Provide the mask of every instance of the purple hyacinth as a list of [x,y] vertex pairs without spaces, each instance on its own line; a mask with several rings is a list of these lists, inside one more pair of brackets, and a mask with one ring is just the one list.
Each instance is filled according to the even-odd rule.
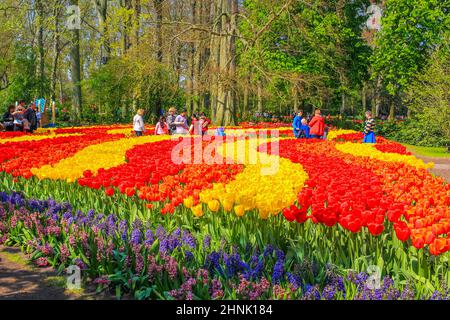
[[272,284],[276,284],[280,282],[284,274],[284,260],[277,260],[277,261],[274,266],[272,276]]
[[154,234],[152,230],[148,229],[147,231],[146,229],[144,244],[145,246],[149,247],[153,245],[155,238]]
[[302,283],[301,278],[298,274],[288,273],[286,274],[289,282],[295,290],[299,290],[297,289],[301,288]]
[[141,240],[141,232],[138,228],[132,230],[130,238],[130,242],[132,245],[136,245],[140,244]]
[[211,237],[210,235],[206,235],[203,240],[203,249],[205,250],[209,248],[211,244]]
[[195,248],[196,246],[196,240],[194,236],[189,232],[185,230],[183,233],[182,240],[184,244],[191,248]]

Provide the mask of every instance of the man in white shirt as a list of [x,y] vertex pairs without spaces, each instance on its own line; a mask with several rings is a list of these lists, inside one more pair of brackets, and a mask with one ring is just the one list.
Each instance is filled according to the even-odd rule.
[[144,123],[143,116],[145,112],[143,109],[139,109],[133,119],[133,127],[137,137],[142,136],[145,131],[145,127]]

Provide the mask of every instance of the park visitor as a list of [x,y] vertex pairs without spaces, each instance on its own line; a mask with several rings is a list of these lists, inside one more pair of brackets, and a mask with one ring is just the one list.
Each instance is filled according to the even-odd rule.
[[202,112],[200,117],[200,121],[201,125],[202,135],[203,135],[207,134],[209,127],[210,122],[211,124],[211,120],[207,118],[205,113],[203,112]]
[[306,138],[306,139],[310,138],[310,129],[308,125],[307,120],[303,118],[301,121],[301,124],[299,133],[298,138]]
[[186,118],[187,110],[183,110],[180,115],[178,115],[175,119],[174,124],[176,127],[175,133],[178,134],[188,134],[189,130],[188,123]]
[[16,106],[12,105],[10,106],[9,106],[7,111],[4,114],[2,119],[4,128],[7,131],[14,131],[14,118],[13,114],[15,111],[15,107]]
[[313,117],[309,123],[310,131],[311,138],[314,138],[321,139],[324,134],[324,130],[325,124],[324,119],[321,115],[321,111],[322,110],[318,109],[315,112],[315,116]]
[[201,134],[201,126],[200,117],[196,114],[194,113],[191,118],[191,124],[189,128],[189,133],[192,135],[197,135]]
[[37,129],[38,125],[38,121],[37,114],[36,115],[37,108],[35,103],[31,103],[28,108],[24,111],[24,116],[23,114],[24,119],[28,122],[28,126],[26,130],[31,133]]
[[176,127],[174,123],[176,118],[176,110],[174,107],[170,107],[172,108],[169,108],[167,117],[166,118],[166,122],[168,126],[169,130],[169,134],[174,134],[176,130]]
[[14,131],[23,131],[27,129],[28,128],[28,124],[26,119],[24,119],[24,114],[25,110],[22,104],[19,104],[13,113],[14,121]]
[[365,114],[366,118],[364,130],[364,136],[363,143],[376,143],[375,132],[374,134],[375,126],[375,120],[372,115],[373,114],[369,111],[368,110]]
[[302,120],[303,112],[301,111],[300,110],[294,118],[293,123],[294,136],[297,138],[299,138],[301,125],[302,125]]
[[142,136],[145,131],[145,126],[143,118],[143,116],[145,112],[143,109],[139,109],[133,119],[133,129],[135,132],[136,136]]
[[169,129],[164,116],[161,116],[158,122],[155,127],[155,135],[166,135],[169,133]]

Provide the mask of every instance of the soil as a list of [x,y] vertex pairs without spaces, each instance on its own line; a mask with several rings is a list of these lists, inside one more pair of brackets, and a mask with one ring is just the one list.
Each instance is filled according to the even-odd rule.
[[27,256],[22,253],[19,248],[15,248],[0,246],[0,300],[67,300],[90,299],[98,299],[102,297],[96,294],[91,288],[87,294],[86,291],[75,292],[66,290],[65,286],[60,284],[64,282],[64,278],[60,276],[51,268],[39,268],[35,267],[28,262]]

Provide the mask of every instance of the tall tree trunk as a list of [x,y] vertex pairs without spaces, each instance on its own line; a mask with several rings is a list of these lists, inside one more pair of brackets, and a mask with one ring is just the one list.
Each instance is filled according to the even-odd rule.
[[132,0],[121,0],[121,5],[124,9],[128,10],[127,11],[124,18],[123,25],[122,33],[123,47],[122,51],[125,53],[130,49],[132,44],[131,41],[130,33],[132,28],[132,22],[131,11],[133,7],[132,4]]
[[381,101],[382,80],[380,76],[378,76],[376,80],[374,96],[375,107],[375,111],[374,116],[377,117],[379,116],[380,112],[381,105],[382,99]]
[[363,116],[367,109],[367,92],[366,83],[364,80],[361,92],[362,106],[363,112]]
[[35,0],[36,11],[37,15],[37,31],[38,59],[38,66],[37,71],[39,82],[39,94],[40,98],[44,97],[45,93],[45,68],[44,45],[44,9],[42,0]]
[[[162,33],[163,11],[163,4],[164,0],[154,0],[153,2],[156,14],[156,45],[157,47],[156,58],[160,66],[158,66],[158,72],[161,72],[161,65],[163,61],[163,37]],[[161,92],[157,92],[155,99],[154,112],[154,116],[158,117],[162,109],[162,105]]]
[[245,118],[246,118],[249,108],[249,88],[248,81],[245,81],[243,91],[243,104],[242,117]]
[[345,92],[342,92],[341,95],[341,100],[340,115],[342,115],[343,117],[346,107],[346,97]]
[[263,112],[263,107],[262,90],[262,85],[261,81],[258,81],[257,88],[257,109],[259,113]]
[[[219,83],[221,79],[220,74],[220,47],[221,37],[216,34],[212,34],[210,42],[210,50],[211,54],[210,67],[211,78],[210,85],[210,100],[211,116],[213,123],[217,124],[217,113],[219,102],[218,103],[219,97],[218,98],[219,90]],[[213,19],[212,18],[213,26],[213,31],[216,33],[220,33],[221,29],[221,19],[218,19],[222,13],[222,8],[223,0],[214,0],[212,5]]]
[[293,90],[293,111],[294,113],[298,113],[299,109],[298,91],[298,89],[296,85],[294,85]]
[[139,0],[133,0],[134,22],[134,41],[133,45],[137,47],[139,45],[140,37],[140,28],[141,8],[141,1]]
[[389,113],[389,121],[395,121],[395,96],[390,96]]
[[157,52],[156,53],[156,57],[158,62],[162,63],[163,57],[163,50],[162,45],[163,47],[162,41],[163,43],[162,28],[163,12],[163,8],[162,8],[164,0],[154,0],[154,6],[156,14],[156,47]]
[[229,40],[230,41],[229,46],[229,72],[228,74],[230,78],[229,97],[229,104],[226,109],[227,110],[225,122],[226,125],[238,125],[237,112],[237,103],[238,97],[237,93],[236,70],[236,46],[238,23],[238,17],[239,11],[238,0],[231,0],[231,13],[230,30],[231,36]]
[[[71,72],[72,94],[73,113],[75,121],[80,121],[82,112],[82,103],[81,80],[81,73],[80,50],[80,33],[79,29],[72,29],[71,32],[71,47],[70,52]],[[70,0],[70,5],[74,5],[78,6],[78,0]]]
[[111,56],[111,49],[109,35],[108,25],[107,20],[108,0],[93,0],[97,13],[99,24],[101,31],[102,54],[101,59],[103,64],[106,64],[109,60]]
[[60,5],[62,4],[58,1],[55,6],[53,10],[54,27],[53,44],[53,59],[52,63],[51,84],[51,96],[52,100],[56,100],[56,95],[57,75],[57,71],[59,59],[60,51],[60,24],[61,9]]

